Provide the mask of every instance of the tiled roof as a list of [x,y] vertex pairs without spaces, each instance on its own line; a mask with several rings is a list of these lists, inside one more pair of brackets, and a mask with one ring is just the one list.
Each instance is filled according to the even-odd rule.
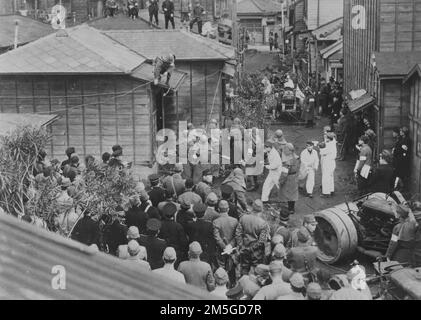
[[[154,79],[153,73],[154,69],[152,65],[147,63],[144,63],[133,71],[131,74],[131,77],[137,78],[145,80],[152,82]],[[175,69],[172,73],[171,78],[169,83],[169,87],[177,89],[187,75],[186,73],[176,70]],[[167,78],[161,77],[160,86],[168,87],[165,83]]]
[[233,48],[219,43],[213,40],[181,30],[113,30],[104,32],[109,37],[125,46],[151,60],[168,52],[173,52],[176,56],[177,60],[226,60],[235,57]]
[[37,73],[48,74],[84,73],[88,74],[97,73],[129,73],[145,61],[145,59],[127,48],[117,43],[97,30],[86,25],[82,25],[64,30],[61,30],[17,49],[8,52],[0,56],[0,74]]
[[341,32],[343,25],[343,17],[341,17],[327,23],[312,31],[312,33],[316,38],[318,40],[338,40],[341,36]]
[[264,14],[282,12],[282,5],[281,3],[270,0],[244,0],[240,2],[239,2],[237,6],[237,14]]
[[15,15],[9,15],[5,16],[0,16],[0,47],[6,47],[14,45],[15,25],[15,21],[18,21],[18,44],[22,44],[30,42],[36,40],[54,32],[54,30],[51,25],[40,22],[33,19],[21,16]]
[[[150,29],[150,26],[148,22],[141,19],[132,20],[127,17],[123,15],[118,15],[114,17],[105,18],[101,18],[93,20],[87,22],[90,26],[100,30],[139,30]],[[157,28],[154,25],[153,28]]]
[[421,51],[415,51],[411,52],[374,52],[375,57],[376,67],[378,72],[380,76],[406,76],[410,70],[414,67],[415,64],[421,63]]
[[[92,253],[87,246],[45,230],[0,212],[0,300],[9,299],[28,299],[100,300],[116,299],[147,300],[207,300],[216,298],[204,291],[189,285],[180,284],[128,263],[115,257],[101,253]],[[65,289],[52,287],[59,275],[65,276]]]
[[49,124],[56,120],[58,116],[53,114],[51,115],[29,114],[7,113],[1,113],[0,120],[0,135],[4,135],[9,133],[16,129],[19,125],[31,125],[35,127],[41,127]]

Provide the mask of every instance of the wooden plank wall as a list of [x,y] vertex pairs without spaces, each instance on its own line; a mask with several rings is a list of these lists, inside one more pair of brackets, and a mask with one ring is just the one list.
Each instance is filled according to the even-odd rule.
[[[358,89],[365,89],[370,92],[374,89],[374,75],[372,71],[370,59],[372,51],[377,51],[379,47],[378,28],[378,0],[344,0],[344,88],[345,92]],[[352,6],[361,5],[365,7],[366,11],[366,29],[360,29],[356,30],[352,28]]]
[[380,139],[380,146],[388,149],[392,148],[394,143],[392,135],[393,129],[395,127],[399,127],[403,125],[402,120],[403,105],[402,104],[402,92],[403,88],[402,84],[402,80],[397,79],[395,80],[382,80],[382,98],[380,102],[382,110],[382,117],[381,121],[383,130]]
[[342,16],[343,14],[343,0],[307,0],[307,27],[309,30],[313,30],[325,24]]
[[[176,67],[181,71],[187,73],[187,77],[179,88],[178,95],[178,100],[179,120],[183,120],[191,122],[196,126],[204,125],[208,120],[212,111],[212,117],[220,121],[220,116],[222,105],[222,80],[217,83],[223,66],[223,62],[215,62],[209,61],[207,62],[179,62]],[[215,102],[212,110],[212,105],[215,98]],[[177,106],[174,104],[174,108]]]
[[380,0],[380,51],[412,51],[421,50],[421,1],[417,0]]
[[150,100],[147,87],[143,86],[138,88],[143,83],[126,77],[114,77],[110,76],[96,77],[0,77],[0,112],[12,112],[25,113],[40,112],[61,114],[61,118],[51,126],[52,143],[49,149],[50,156],[60,159],[64,159],[64,151],[69,146],[74,146],[81,157],[91,154],[99,158],[103,152],[111,152],[111,147],[118,143],[123,147],[125,159],[139,165],[151,160],[152,156],[152,136],[151,129],[153,125],[150,115]]

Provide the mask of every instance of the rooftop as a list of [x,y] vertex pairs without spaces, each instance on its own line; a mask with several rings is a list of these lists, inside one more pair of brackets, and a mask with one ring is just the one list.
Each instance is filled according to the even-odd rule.
[[[148,22],[142,19],[138,19],[134,20],[130,19],[126,16],[120,14],[114,17],[106,18],[101,18],[90,21],[86,23],[90,26],[100,30],[140,30],[151,29],[151,28]],[[158,28],[153,26],[152,28]]]
[[110,73],[125,74],[129,73],[145,61],[143,57],[135,53],[104,35],[99,31],[86,25],[83,25],[59,31],[42,38],[27,45],[8,52],[0,56],[0,74],[54,74],[77,73]]
[[376,67],[378,72],[381,77],[394,76],[398,76],[405,77],[414,66],[415,65],[421,63],[421,51],[415,51],[411,52],[374,52]]
[[313,36],[318,40],[326,41],[331,40],[335,41],[341,38],[342,29],[343,25],[343,17],[340,17],[327,23],[312,31]]
[[338,53],[343,55],[343,40],[342,38],[325,48],[321,50],[320,51],[321,56],[322,54],[323,59],[331,58]]
[[174,53],[178,60],[227,60],[235,58],[235,53],[232,47],[221,44],[216,41],[182,30],[160,30],[117,30],[103,31],[107,36],[148,59],[152,60],[161,55],[167,51]]
[[54,30],[51,25],[40,22],[30,18],[17,15],[8,15],[4,16],[0,16],[0,47],[6,47],[13,46],[14,42],[15,28],[15,21],[18,21],[18,44],[24,44],[36,40],[54,32]]
[[264,14],[262,15],[275,14],[281,12],[283,8],[282,3],[277,2],[270,0],[243,0],[237,4],[237,14]]
[[6,113],[2,113],[0,119],[0,135],[4,135],[9,133],[15,130],[18,126],[23,125],[31,125],[35,127],[41,127],[49,124],[56,120],[58,116],[56,115],[44,115],[36,114]]

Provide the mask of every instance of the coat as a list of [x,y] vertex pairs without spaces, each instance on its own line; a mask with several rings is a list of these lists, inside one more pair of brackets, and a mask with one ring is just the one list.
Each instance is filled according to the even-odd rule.
[[315,104],[315,98],[311,96],[306,96],[303,103],[303,108],[302,119],[305,121],[312,121],[314,120]]
[[199,242],[202,248],[203,252],[201,256],[201,259],[206,262],[210,263],[211,261],[210,257],[216,254],[216,241],[214,237],[213,230],[213,223],[200,218],[195,221],[189,223],[186,228],[186,232],[189,238],[189,243],[195,241]]
[[279,197],[279,201],[281,202],[298,201],[299,194],[298,189],[298,174],[300,166],[300,162],[297,156],[294,155],[295,158],[289,161],[283,165],[288,167],[288,175],[284,184],[280,186]]
[[394,170],[392,166],[388,164],[380,164],[373,172],[369,180],[368,192],[379,192],[388,194],[392,192],[394,188]]
[[193,212],[192,211],[181,208],[176,214],[175,221],[181,225],[184,229],[185,230],[190,222],[192,222],[195,216]]
[[313,149],[312,153],[310,154],[306,148],[305,150],[303,150],[300,156],[301,163],[300,164],[300,175],[302,175],[308,170],[317,170],[319,166],[319,157],[317,151]]
[[146,223],[148,219],[148,217],[146,213],[142,210],[140,206],[135,206],[137,207],[132,207],[127,211],[125,216],[126,218],[126,224],[128,227],[135,226],[137,227],[140,233],[144,233],[146,230]]
[[106,244],[107,244],[109,249],[109,253],[113,255],[116,255],[118,247],[121,245],[127,244],[127,227],[123,225],[117,220],[115,220],[112,224],[105,227],[104,234],[104,240]]
[[175,197],[177,197],[182,194],[185,190],[185,181],[179,173],[176,173],[171,176],[168,176],[164,178],[162,182],[164,189],[171,192],[177,196]]
[[148,193],[152,206],[157,207],[159,203],[166,200],[165,191],[163,188],[159,187],[153,187]]
[[164,13],[164,15],[171,16],[169,15],[174,14],[174,4],[173,2],[169,0],[165,0],[162,4],[162,10]]
[[236,241],[235,236],[235,232],[238,224],[238,220],[227,215],[227,213],[222,213],[221,216],[213,221],[214,235],[217,245],[219,253],[225,249],[226,245],[231,244],[234,248]]
[[71,237],[72,239],[80,242],[86,245],[97,244],[99,237],[99,227],[97,223],[88,216],[85,216],[77,222],[73,230]]
[[160,238],[166,241],[167,245],[173,247],[176,251],[177,255],[177,259],[180,261],[186,259],[187,255],[188,240],[186,234],[182,225],[172,220],[163,219],[159,235],[159,239]]
[[195,186],[194,191],[197,194],[202,198],[203,203],[205,203],[207,197],[212,191],[212,189],[210,185],[202,181]]
[[180,272],[185,276],[186,283],[200,288],[204,290],[211,291],[215,290],[215,280],[211,268],[209,264],[198,259],[192,259],[189,261],[185,261],[180,263],[178,270]]
[[140,245],[144,246],[146,248],[148,260],[152,270],[163,267],[164,263],[162,259],[163,253],[167,245],[166,241],[155,236],[149,235],[141,235],[138,241]]
[[392,231],[392,235],[386,254],[387,257],[394,261],[401,263],[412,262],[412,252],[414,245],[417,226],[415,221],[411,221],[407,218],[396,225]]
[[253,299],[254,300],[275,300],[281,296],[289,295],[293,293],[290,284],[287,283],[281,280],[277,280],[277,281],[272,282],[272,284],[262,287],[257,293]]

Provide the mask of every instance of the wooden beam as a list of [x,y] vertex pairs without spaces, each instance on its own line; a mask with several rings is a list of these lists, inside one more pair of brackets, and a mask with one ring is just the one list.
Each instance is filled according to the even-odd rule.
[[[100,153],[102,157],[103,149],[103,142],[102,123],[102,109],[101,98],[99,94],[98,95],[98,110],[99,116],[98,114],[99,126],[99,141]],[[84,99],[84,92],[82,95],[82,99]],[[83,101],[82,103],[84,104],[85,102]]]
[[67,80],[64,80],[64,89],[65,101],[66,119],[66,136],[67,146],[71,145],[70,144],[69,133],[69,114],[68,105],[67,88]]
[[207,69],[208,62],[206,62],[205,65],[205,74],[204,78],[205,100],[205,125],[207,124],[208,120],[208,115],[207,92],[207,84],[208,68]]
[[189,63],[190,69],[190,122],[193,122],[193,92],[192,75],[192,62]]
[[133,164],[137,163],[136,162],[136,143],[135,134],[136,130],[135,111],[134,92],[134,83],[135,82],[131,81],[131,89],[132,107],[132,136],[133,142],[132,140],[133,146]]

